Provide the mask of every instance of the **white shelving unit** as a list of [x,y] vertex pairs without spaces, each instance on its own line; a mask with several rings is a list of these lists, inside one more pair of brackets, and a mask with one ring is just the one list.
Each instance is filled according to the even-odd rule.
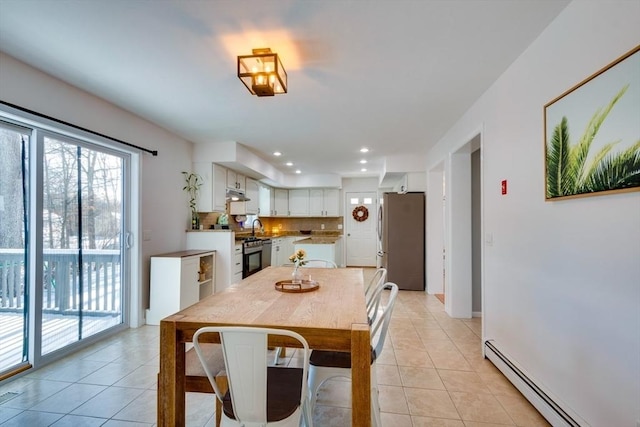
[[150,291],[150,307],[146,312],[146,323],[152,325],[158,325],[160,320],[185,308],[212,294],[215,288],[215,251],[191,250],[151,256]]

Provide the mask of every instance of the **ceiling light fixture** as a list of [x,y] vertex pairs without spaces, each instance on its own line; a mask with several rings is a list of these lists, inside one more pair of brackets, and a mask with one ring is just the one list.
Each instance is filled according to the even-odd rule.
[[292,162],[288,162],[287,161],[286,166],[293,166],[293,163]]
[[296,174],[300,174],[301,172],[301,170],[296,170],[295,172]]
[[252,49],[253,55],[237,56],[237,74],[239,78],[251,93],[260,97],[287,93],[287,74],[277,53],[272,53],[270,48]]
[[360,152],[362,153],[366,153],[370,150],[368,148],[364,147],[360,149]]
[[363,159],[361,160],[360,161],[361,164],[366,164],[367,162],[367,160]]
[[368,170],[366,168],[362,168],[361,171],[361,172],[365,172]]
[[281,156],[282,154],[281,152],[277,151],[273,152],[273,155],[276,156]]

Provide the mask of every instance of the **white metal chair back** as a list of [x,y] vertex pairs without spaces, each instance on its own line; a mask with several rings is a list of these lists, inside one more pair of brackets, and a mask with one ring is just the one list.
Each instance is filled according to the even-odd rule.
[[399,289],[395,283],[388,282],[379,287],[382,294],[381,290],[390,288],[391,290],[388,300],[380,316],[377,316],[373,321],[371,329],[371,345],[374,353],[377,357],[381,354],[388,329],[397,295],[398,295]]
[[380,305],[380,298],[382,294],[383,286],[386,280],[387,272],[386,268],[378,268],[372,277],[365,291],[365,299],[368,317],[371,324],[374,321],[378,313]]
[[309,267],[330,268],[337,268],[337,266],[335,262],[330,260],[318,259],[308,259],[310,260],[305,260],[305,265],[304,263],[303,267]]
[[[373,323],[371,329],[371,385],[372,423],[373,427],[382,427],[378,394],[377,370],[375,362],[382,352],[392,313],[398,293],[398,287],[395,283],[387,282],[379,286],[380,293],[385,288],[391,289],[387,302]],[[312,353],[309,380],[309,388],[311,396],[311,408],[314,408],[320,387],[329,379],[335,377],[351,377],[351,354],[343,352],[323,351],[314,350]]]
[[[304,358],[299,408],[288,419],[278,421],[277,425],[298,426],[302,417],[306,418],[305,425],[311,425],[310,413],[308,409],[307,380],[309,365],[309,346],[305,339],[295,332],[281,329],[241,327],[202,327],[194,334],[193,343],[197,354],[203,364],[204,369],[218,399],[222,400],[223,396],[216,383],[212,372],[203,361],[205,356],[201,348],[200,341],[202,334],[213,333],[219,333],[226,367],[229,389],[235,420],[230,419],[224,414],[222,425],[235,425],[247,427],[269,426],[267,419],[267,380],[268,372],[267,359],[268,335],[278,335],[292,337],[301,343]],[[292,368],[271,368],[275,369],[294,369]]]

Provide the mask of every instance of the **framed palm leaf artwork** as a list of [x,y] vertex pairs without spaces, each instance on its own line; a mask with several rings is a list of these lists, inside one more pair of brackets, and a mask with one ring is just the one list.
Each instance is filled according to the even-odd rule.
[[545,200],[553,200],[632,191],[640,191],[640,46],[637,47],[553,100],[544,106],[545,148]]

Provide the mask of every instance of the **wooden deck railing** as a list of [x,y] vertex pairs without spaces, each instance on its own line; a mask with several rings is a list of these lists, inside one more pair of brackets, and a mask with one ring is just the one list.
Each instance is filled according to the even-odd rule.
[[[42,284],[43,290],[42,307],[45,312],[62,314],[82,312],[88,314],[113,314],[120,311],[122,293],[120,275],[121,271],[120,250],[82,250],[82,260],[80,264],[79,250],[67,249],[50,249],[44,251]],[[0,249],[0,311],[22,311],[24,306],[24,294],[25,274],[24,251],[14,249]],[[81,285],[84,292],[80,292]]]

